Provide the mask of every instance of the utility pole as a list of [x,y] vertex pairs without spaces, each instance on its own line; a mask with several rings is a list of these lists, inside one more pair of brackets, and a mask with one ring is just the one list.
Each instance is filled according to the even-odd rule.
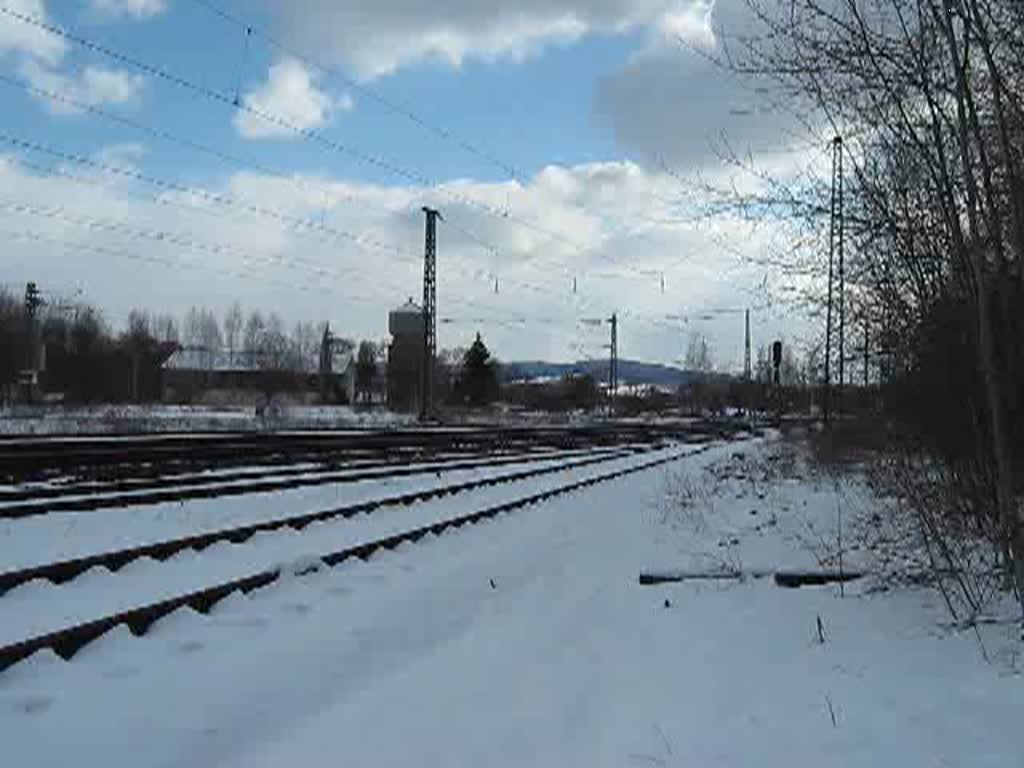
[[334,338],[327,323],[321,341],[319,359],[319,372],[321,395],[321,403],[327,404],[329,397],[329,384],[333,367],[333,346]]
[[750,309],[745,309],[745,346],[744,369],[744,380],[749,383],[752,377],[751,350],[750,319]]
[[25,340],[26,344],[25,361],[25,374],[26,398],[28,402],[32,402],[33,389],[37,380],[36,318],[38,309],[42,302],[36,282],[28,282],[26,286],[25,301],[26,325]]
[[618,360],[617,337],[617,314],[614,312],[609,320],[611,327],[610,362],[609,376],[610,398],[610,410],[613,415],[615,411],[616,396],[618,385]]
[[424,346],[423,351],[421,394],[421,407],[420,420],[427,420],[433,413],[433,381],[434,361],[436,353],[436,223],[438,218],[444,219],[438,211],[425,206],[422,209],[426,217],[423,295]]

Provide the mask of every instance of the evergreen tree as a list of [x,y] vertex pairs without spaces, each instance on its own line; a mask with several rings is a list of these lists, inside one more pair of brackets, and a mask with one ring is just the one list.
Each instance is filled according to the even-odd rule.
[[460,401],[473,405],[480,405],[488,403],[496,399],[498,392],[498,376],[496,363],[492,359],[489,351],[478,333],[474,342],[463,358],[457,394]]

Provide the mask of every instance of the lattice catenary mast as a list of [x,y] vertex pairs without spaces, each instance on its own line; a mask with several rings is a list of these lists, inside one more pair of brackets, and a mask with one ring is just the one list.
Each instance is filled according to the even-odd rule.
[[425,206],[422,209],[426,216],[425,253],[424,258],[423,300],[424,344],[422,367],[421,400],[421,410],[420,417],[423,421],[433,414],[433,375],[436,350],[436,223],[439,218],[443,219],[439,211]]

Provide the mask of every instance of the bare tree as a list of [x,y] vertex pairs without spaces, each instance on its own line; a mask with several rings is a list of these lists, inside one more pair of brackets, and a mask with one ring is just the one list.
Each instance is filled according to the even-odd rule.
[[255,364],[261,354],[266,329],[266,325],[262,315],[258,310],[253,310],[246,322],[243,334],[242,346],[250,365]]
[[689,338],[685,360],[685,366],[690,375],[689,391],[692,410],[697,413],[701,412],[708,404],[709,386],[709,376],[713,370],[713,362],[710,344],[702,334],[694,331]]
[[224,321],[224,335],[225,341],[229,354],[230,363],[234,366],[236,353],[239,347],[244,320],[243,310],[239,302],[235,301],[226,313]]
[[685,366],[689,371],[705,375],[711,373],[714,367],[711,346],[705,337],[697,332],[693,332],[689,339],[685,361]]
[[281,317],[275,311],[268,316],[260,348],[260,356],[262,360],[262,367],[273,370],[287,370],[290,366],[291,361],[289,356],[290,346]]
[[[958,2],[887,0],[744,0],[751,24],[738,35],[721,28],[719,38],[728,42],[719,62],[734,73],[773,82],[780,97],[823,148],[836,136],[845,165],[848,297],[881,337],[892,407],[917,432],[921,461],[945,464],[955,492],[949,503],[949,516],[966,516],[989,539],[1024,608],[1024,399],[1019,383],[1024,375],[1024,323],[1018,308],[1024,298],[1024,13],[1013,0],[966,0]],[[828,226],[829,182],[814,175],[785,180],[757,170],[731,152],[727,159],[762,183],[753,195],[726,189],[718,198],[725,213],[797,222],[819,247]]]
[[320,346],[323,337],[322,332],[318,335],[315,326],[311,323],[299,321],[294,327],[292,335],[292,342],[296,359],[302,368],[310,367],[319,357]]
[[129,338],[138,339],[142,338],[147,339],[153,336],[152,331],[153,321],[150,315],[146,310],[133,309],[129,312],[127,334]]
[[153,333],[158,341],[165,343],[180,343],[180,336],[177,322],[173,315],[167,314],[160,314],[155,317],[153,321]]
[[183,341],[186,346],[193,347],[201,346],[203,333],[202,328],[202,314],[198,307],[194,306],[190,308],[185,317],[182,330]]
[[204,366],[208,369],[212,369],[223,345],[223,340],[217,318],[213,311],[203,309],[200,314],[199,344],[203,349]]

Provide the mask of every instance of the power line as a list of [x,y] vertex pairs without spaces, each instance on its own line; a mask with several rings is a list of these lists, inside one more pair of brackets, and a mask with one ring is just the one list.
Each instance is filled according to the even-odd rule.
[[[147,232],[136,233],[135,237],[144,237],[155,240],[177,240],[179,245],[188,246],[216,254],[233,251],[241,254],[252,261],[255,257],[233,246],[213,245],[204,244],[194,239],[151,230]],[[50,148],[44,148],[60,159],[75,161],[114,174],[130,173],[132,179],[145,180],[162,189],[175,184],[155,177],[144,177],[126,169],[114,167],[72,154]],[[337,268],[332,269],[318,263],[296,257],[286,258],[281,257],[273,258],[264,257],[256,260],[260,260],[292,266],[296,264],[306,264],[321,276],[330,272],[339,273]],[[82,223],[94,229],[101,229],[127,231],[130,225],[120,222],[106,222],[96,219],[88,220],[82,219]],[[484,305],[456,295],[450,299],[458,304],[479,310],[508,312],[502,308]],[[151,199],[160,204],[175,205],[187,211],[209,213],[202,209],[197,209],[185,203],[157,196]],[[60,170],[61,175],[78,183],[93,185],[99,183],[94,180],[75,176]],[[54,171],[22,161],[22,164],[43,171]],[[356,268],[345,268],[344,272],[361,272]],[[27,214],[26,204],[12,204],[22,206],[22,212]],[[191,188],[181,187],[185,191],[196,191]],[[58,212],[53,211],[50,218],[56,217]],[[401,259],[406,262],[414,259]],[[229,202],[223,199],[224,205]]]
[[[153,127],[136,120],[126,118],[103,109],[53,91],[36,87],[23,81],[0,74],[0,81],[41,97],[51,99],[102,118],[140,131],[157,138],[216,158],[224,162],[243,167],[251,166],[261,172],[293,183],[303,191],[314,191],[299,178],[287,175],[251,160],[245,160],[220,150],[177,135],[163,129]],[[477,244],[496,254],[497,248],[465,228],[453,222],[448,223]],[[379,247],[398,248],[378,241],[374,242],[365,236],[341,232],[339,236],[373,243]],[[527,290],[556,295],[535,285],[521,281],[511,281]],[[87,161],[108,172],[115,173],[124,169],[115,169],[93,161]],[[317,228],[330,232],[322,220]],[[195,191],[193,187],[180,187],[182,191],[190,192]],[[51,154],[70,155],[51,148]],[[48,151],[38,144],[34,149],[38,151]],[[81,181],[76,177],[58,171],[62,175]],[[156,197],[156,202],[167,203],[164,199]],[[78,163],[87,163],[81,158],[75,158]],[[491,274],[497,286],[497,275]],[[158,186],[171,186],[168,181]],[[146,183],[153,183],[151,177]],[[144,180],[136,175],[136,180]],[[351,196],[349,200],[358,200]]]
[[[443,139],[452,141],[463,149],[502,169],[515,181],[521,181],[520,175],[512,165],[501,160],[458,137],[449,129],[436,126],[405,107],[392,102],[370,88],[357,82],[343,73],[278,41],[267,32],[233,14],[226,11],[210,0],[191,0],[223,20],[244,30],[246,37],[246,46],[249,36],[256,35],[271,47],[311,67],[343,81],[346,85],[385,107],[391,112],[404,116],[420,127]],[[588,249],[553,231],[541,229],[544,233],[559,239],[584,253]],[[496,251],[493,245],[476,239],[470,232],[459,230],[486,248]],[[625,230],[630,225],[624,224],[609,233],[609,237],[614,237]],[[650,241],[649,237],[633,230],[627,233],[627,237],[639,237]],[[508,217],[508,211],[501,211],[502,216]],[[627,270],[634,271],[633,267],[625,264]],[[449,221],[449,227],[454,225]]]
[[[196,188],[181,186],[157,177],[141,175],[134,171],[99,162],[71,153],[42,145],[33,144],[31,150],[47,154],[62,160],[74,162],[114,175],[123,176],[127,174],[132,180],[141,181],[159,189],[169,188],[189,194],[197,194],[205,198],[216,196],[220,204],[237,206],[237,200]],[[47,167],[20,159],[20,165],[44,173],[60,176],[76,183],[93,186],[105,186],[94,179],[76,175],[58,167]],[[142,198],[160,205],[168,205],[180,208],[191,213],[201,213],[206,215],[217,216],[214,212],[171,198],[155,195]],[[550,295],[554,294],[530,283],[512,280],[511,282],[529,290]],[[311,219],[305,220],[291,218],[316,229],[329,232],[334,231]],[[308,263],[322,273],[326,268],[315,262],[292,257],[293,261]],[[407,257],[403,255],[401,262],[418,263],[418,257],[410,251]],[[310,234],[305,230],[290,230],[299,234]],[[280,220],[282,216],[276,212],[271,218]],[[353,268],[345,268],[345,272],[359,272]],[[327,243],[326,239],[316,238],[318,242]]]
[[549,230],[527,219],[514,215],[508,210],[503,211],[489,204],[446,189],[443,184],[435,183],[420,173],[409,170],[350,145],[330,138],[319,131],[302,127],[279,115],[253,106],[238,98],[201,84],[156,65],[149,63],[31,15],[0,5],[0,13],[13,19],[69,41],[90,51],[107,57],[169,83],[224,105],[240,110],[338,153],[349,155],[362,162],[403,178],[448,197],[457,203],[474,208],[560,241],[584,254],[588,249],[556,231]]
[[217,257],[235,255],[248,262],[257,261],[272,265],[296,266],[301,265],[322,278],[327,275],[338,277],[358,274],[359,269],[330,267],[296,257],[270,256],[255,256],[243,249],[229,244],[209,243],[184,235],[160,229],[141,229],[121,220],[72,215],[62,206],[43,207],[26,203],[0,200],[0,209],[10,213],[38,216],[93,230],[120,234],[135,239],[142,239],[162,244],[166,244]]
[[[240,103],[238,93],[232,98],[214,89],[199,85],[189,80],[43,21],[0,6],[0,13],[58,36],[171,83],[226,105],[246,111],[260,118],[293,131],[298,135],[415,181],[429,185],[429,179],[325,137],[317,132],[303,129],[276,115]],[[361,247],[373,247],[398,254],[404,253],[402,249],[342,230],[327,227],[321,222],[286,215],[264,206],[255,206],[224,195],[157,179],[135,171],[118,168],[20,139],[0,136],[1,140],[31,151],[37,151],[125,177],[222,205],[234,205],[249,213],[273,218],[291,225],[299,233],[320,232],[353,242]],[[534,223],[437,185],[436,191],[447,195],[468,206],[472,206],[560,240],[585,253],[585,248],[557,232],[550,231]],[[241,164],[245,162],[226,153],[125,118],[113,117],[119,122],[159,137],[215,156],[226,161]],[[76,100],[37,88],[36,94],[74,104]],[[78,103],[76,107],[102,116],[104,111]],[[525,283],[521,284],[539,292],[545,292],[542,288]],[[573,271],[561,264],[562,270]],[[638,270],[627,265],[632,272]]]
[[270,47],[330,76],[341,80],[351,89],[379,104],[392,113],[404,117],[419,127],[441,139],[449,142],[500,169],[514,180],[519,181],[522,177],[514,166],[460,137],[450,129],[435,124],[427,120],[409,108],[389,100],[374,89],[358,82],[337,69],[326,65],[322,62],[281,42],[261,28],[224,10],[209,0],[191,0],[223,20],[245,30],[247,37],[255,36],[261,39]]
[[[304,54],[281,42],[259,27],[228,12],[210,0],[191,0],[223,20],[236,26],[245,31],[246,36],[256,35],[271,47],[313,68],[343,81],[346,85],[385,107],[390,111],[405,117],[422,128],[447,141],[452,141],[464,150],[481,158],[504,171],[515,181],[521,181],[520,175],[512,165],[458,137],[449,129],[434,125],[406,107],[394,103],[367,86],[359,83],[338,70],[328,66],[311,56]],[[630,225],[625,224],[608,234],[612,238],[626,229]],[[586,249],[569,239],[562,237],[564,242],[582,250]],[[639,234],[634,231],[628,232],[627,237],[639,237],[650,240],[646,235]],[[549,235],[556,236],[555,232],[545,230]],[[626,264],[627,269],[634,269]]]
[[322,232],[332,236],[336,240],[344,240],[360,247],[380,250],[401,256],[407,253],[414,259],[414,255],[405,249],[344,230],[327,226],[323,223],[311,219],[294,216],[266,206],[248,202],[239,198],[168,180],[129,168],[115,166],[34,141],[30,141],[0,132],[0,141],[25,150],[39,153],[159,188],[166,191],[177,192],[221,206],[236,208],[255,216],[272,219],[291,227],[293,232]]
[[0,5],[0,13],[13,19],[69,41],[79,46],[206,98],[244,112],[338,153],[348,155],[359,161],[450,197],[455,202],[482,210],[492,215],[509,220],[577,247],[573,242],[557,232],[547,230],[539,225],[488,204],[448,190],[418,172],[411,171],[346,143],[335,140],[314,129],[304,128],[277,114],[255,107],[244,101],[137,58],[38,18]]
[[[39,97],[53,101],[121,126],[130,128],[152,137],[216,159],[224,163],[246,170],[253,170],[294,185],[303,192],[317,193],[323,191],[298,176],[272,167],[250,158],[245,158],[179,135],[165,129],[147,124],[141,121],[115,113],[100,106],[82,101],[67,94],[36,86],[24,80],[0,73],[0,82]],[[350,195],[346,200],[357,202],[364,207],[391,212],[390,209],[378,208]]]
[[[259,280],[261,284],[271,283],[288,289],[309,292],[314,287],[303,284],[293,284],[238,270],[217,268],[205,263],[197,264],[191,262],[148,255],[126,250],[50,236],[33,230],[13,231],[7,230],[0,233],[9,240],[25,240],[38,243],[47,243],[65,248],[103,256],[127,259],[155,264],[174,270],[194,268],[198,267],[205,272],[213,272],[234,278]],[[313,285],[320,287],[321,293],[332,294],[331,291],[318,284]],[[379,303],[375,300],[357,298],[353,300]]]

